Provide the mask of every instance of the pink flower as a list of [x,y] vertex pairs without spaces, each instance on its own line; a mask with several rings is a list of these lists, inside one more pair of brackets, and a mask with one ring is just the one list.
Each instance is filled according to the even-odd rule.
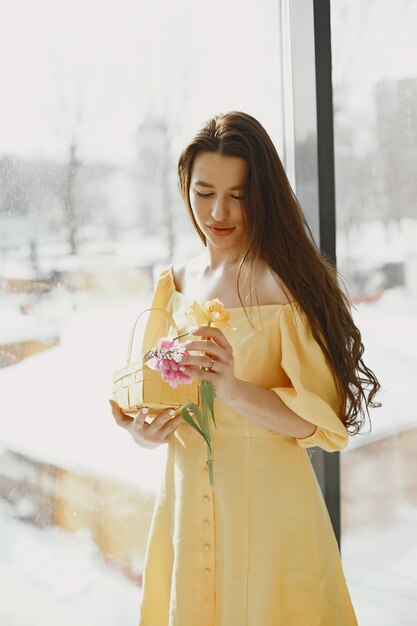
[[145,364],[153,370],[161,371],[161,376],[163,381],[168,383],[172,388],[176,388],[179,384],[190,384],[193,378],[179,369],[183,357],[191,354],[181,344],[177,344],[170,338],[164,337],[159,340],[158,347],[151,350],[147,354],[152,357]]

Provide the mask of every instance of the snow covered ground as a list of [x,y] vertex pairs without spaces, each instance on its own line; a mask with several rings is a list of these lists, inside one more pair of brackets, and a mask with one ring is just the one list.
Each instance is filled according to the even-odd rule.
[[[341,548],[344,571],[360,626],[417,626],[417,508],[405,502],[395,509],[392,522],[386,526],[366,525],[342,534]],[[379,302],[357,306],[357,311],[353,310],[353,317],[362,334],[365,350],[363,357],[366,364],[374,371],[383,387],[376,398],[384,406],[371,410],[372,432],[352,438],[344,455],[355,448],[397,432],[417,427],[417,408],[413,399],[417,370],[417,301],[407,297],[403,290],[398,288],[388,291]],[[390,467],[388,471],[395,472],[395,468]]]
[[57,528],[41,529],[29,525],[15,517],[13,507],[0,499],[0,625],[6,626],[131,626],[137,623],[141,590],[124,576],[104,563],[88,535],[72,535]]
[[[111,397],[111,376],[114,369],[119,369],[125,362],[128,337],[135,317],[149,303],[137,297],[120,299],[106,294],[79,294],[76,307],[61,318],[61,345],[40,353],[0,371],[1,425],[0,445],[50,463],[123,480],[145,491],[155,492],[161,479],[166,445],[150,451],[136,447],[127,434],[114,425],[107,399]],[[101,625],[123,626],[136,623],[140,589],[101,562],[88,538],[64,533],[58,529],[40,530],[14,519],[10,507],[0,506],[0,583],[1,595],[0,626]],[[417,625],[416,546],[417,511],[405,507],[397,511],[397,522],[388,528],[363,527],[342,536],[342,552],[345,572],[361,626],[413,626]],[[417,303],[409,299],[400,288],[385,293],[381,301],[358,306],[354,318],[362,333],[365,349],[364,360],[384,385],[378,398],[384,406],[371,412],[373,433],[353,438],[345,454],[351,449],[395,432],[417,426],[417,410],[410,397],[410,390],[414,390],[417,370]]]
[[[122,575],[104,564],[87,534],[72,535],[55,528],[41,530],[14,518],[14,509],[0,500],[0,622],[1,626],[100,626],[130,626],[136,624],[141,590]],[[417,622],[417,549],[415,538],[417,523],[417,508],[403,507],[398,513],[398,523],[402,529],[401,533],[393,533],[391,528],[364,527],[343,538],[342,555],[346,578],[360,626],[414,626]]]
[[359,626],[417,626],[417,507],[405,503],[397,509],[394,521],[389,527],[366,525],[342,536],[341,551],[344,571],[354,608],[357,615]]
[[386,292],[379,302],[358,305],[352,311],[354,320],[361,332],[365,349],[363,358],[367,366],[374,371],[381,384],[382,388],[375,399],[383,404],[381,408],[371,410],[372,431],[368,436],[366,427],[364,433],[352,438],[349,443],[349,450],[395,433],[417,426],[417,407],[410,397],[410,390],[414,389],[417,372],[417,300],[409,299],[402,288],[395,288]]
[[79,309],[68,312],[61,325],[61,344],[11,366],[0,370],[1,422],[0,445],[58,466],[87,471],[125,480],[145,490],[156,491],[161,475],[161,462],[165,453],[164,446],[151,450],[142,449],[135,445],[127,434],[115,425],[108,402],[112,392],[111,383],[113,370],[121,368],[125,363],[129,335],[134,319],[145,306],[145,301],[136,299],[114,300],[108,296],[95,296],[93,303],[91,294],[77,294]]

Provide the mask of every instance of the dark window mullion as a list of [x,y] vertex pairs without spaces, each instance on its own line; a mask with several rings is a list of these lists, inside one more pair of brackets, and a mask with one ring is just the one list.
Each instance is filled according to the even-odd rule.
[[[281,0],[281,13],[290,17],[291,35],[291,58],[285,70],[291,71],[291,80],[284,81],[284,91],[291,84],[292,94],[284,94],[284,105],[293,102],[293,129],[285,137],[293,138],[294,146],[288,146],[284,154],[293,156],[294,162],[286,164],[290,172],[295,171],[294,189],[302,206],[312,232],[321,249],[332,262],[336,264],[335,198],[331,61],[330,0]],[[340,549],[340,456],[338,452],[328,453],[319,448],[312,450],[311,458],[330,516],[338,544]],[[288,58],[288,48],[283,56]]]

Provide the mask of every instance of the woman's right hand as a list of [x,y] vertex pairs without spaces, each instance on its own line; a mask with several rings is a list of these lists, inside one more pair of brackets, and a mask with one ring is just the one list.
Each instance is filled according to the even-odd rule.
[[[144,448],[154,448],[166,443],[168,443],[170,435],[176,430],[180,423],[184,421],[181,414],[174,417],[175,409],[169,409],[158,411],[154,409],[147,409],[144,407],[137,412],[135,416],[131,416],[124,413],[118,404],[113,399],[109,399],[112,409],[113,416],[117,425],[127,430],[138,445]],[[156,416],[152,423],[145,422],[145,418]]]

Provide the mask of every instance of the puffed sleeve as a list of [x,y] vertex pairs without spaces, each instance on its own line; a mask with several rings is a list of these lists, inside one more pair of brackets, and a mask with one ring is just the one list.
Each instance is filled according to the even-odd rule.
[[149,306],[152,310],[149,315],[146,325],[143,342],[143,351],[145,352],[153,347],[158,341],[160,337],[168,334],[170,326],[170,322],[172,311],[172,298],[175,291],[171,273],[171,266],[167,266],[161,270],[156,279],[154,290],[151,302]]
[[312,435],[304,438],[296,438],[298,445],[304,448],[318,446],[329,452],[341,450],[348,445],[348,433],[340,417],[340,394],[337,389],[333,376],[332,371],[320,346],[313,336],[309,320],[305,312],[298,303],[293,303],[293,309],[290,305],[282,307],[280,315],[280,328],[282,352],[281,365],[290,381],[289,386],[271,388],[289,408],[304,419],[316,425],[316,429]]

